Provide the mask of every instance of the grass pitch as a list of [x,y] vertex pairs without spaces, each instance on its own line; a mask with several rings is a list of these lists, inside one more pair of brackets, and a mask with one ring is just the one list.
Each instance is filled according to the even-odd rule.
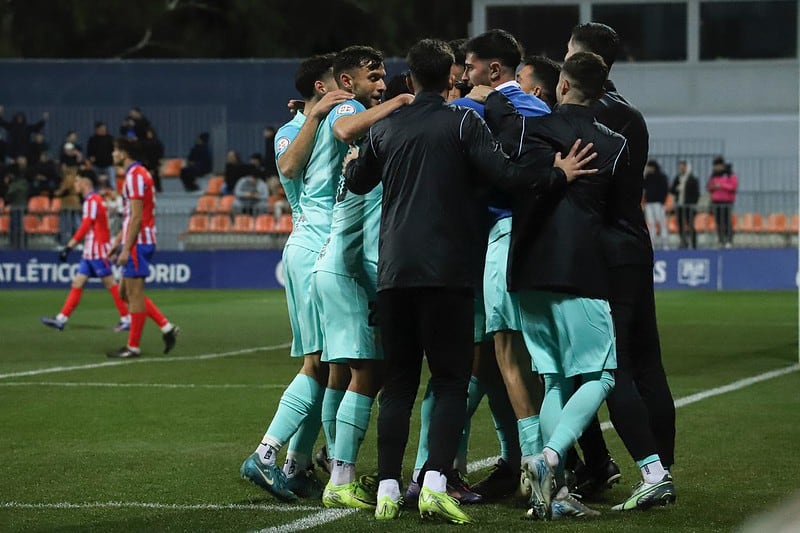
[[[290,334],[282,291],[154,291],[150,293],[163,312],[183,329],[174,353],[163,357],[159,331],[149,322],[145,329],[142,358],[129,362],[108,361],[103,354],[124,344],[127,337],[110,331],[117,319],[109,295],[103,290],[88,290],[63,334],[40,326],[38,316],[56,314],[67,291],[1,291],[0,300],[0,531],[38,530],[125,531],[249,531],[275,528],[285,532],[312,525],[330,532],[374,530],[412,531],[436,527],[409,512],[391,525],[378,525],[366,512],[341,513],[324,510],[318,502],[301,501],[298,505],[283,505],[237,476],[240,463],[256,446],[274,412],[282,390],[297,371],[298,361],[287,357]],[[623,472],[623,481],[592,506],[604,512],[600,519],[542,524],[520,520],[524,511],[512,502],[467,508],[476,525],[461,528],[479,531],[546,529],[557,531],[731,531],[753,516],[779,505],[800,488],[796,454],[800,431],[800,372],[792,372],[679,407],[678,414],[677,463],[674,472],[679,502],[670,508],[627,514],[611,513],[610,506],[624,499],[639,475],[613,430],[606,432],[607,441]],[[676,400],[797,363],[797,295],[793,292],[659,292],[658,309],[666,368]],[[475,416],[469,458],[475,461],[497,454],[496,440],[485,401]],[[366,474],[377,467],[374,422],[363,445],[359,469]],[[413,467],[414,442],[406,454],[406,469]],[[472,481],[482,478],[484,470],[471,474]],[[419,425],[412,420],[412,440]]]

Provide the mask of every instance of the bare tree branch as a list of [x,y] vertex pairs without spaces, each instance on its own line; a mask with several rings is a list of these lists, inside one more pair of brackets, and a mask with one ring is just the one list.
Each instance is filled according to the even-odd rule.
[[148,27],[145,31],[144,35],[140,41],[135,45],[125,50],[115,57],[115,59],[121,59],[127,56],[145,48],[151,44],[152,32],[152,28]]

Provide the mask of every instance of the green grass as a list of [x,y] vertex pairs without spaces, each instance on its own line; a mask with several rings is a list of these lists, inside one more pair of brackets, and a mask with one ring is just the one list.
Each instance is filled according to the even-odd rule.
[[[162,362],[160,333],[151,323],[146,325],[141,362],[23,376],[0,376],[0,531],[37,530],[138,531],[257,530],[312,516],[322,510],[317,502],[301,502],[302,508],[288,508],[237,477],[240,463],[258,444],[282,391],[299,367],[281,347],[204,360],[192,356],[283,345],[290,340],[284,297],[279,291],[181,291],[152,291],[153,298],[169,318],[184,329],[175,352]],[[605,513],[596,521],[547,524],[555,531],[730,531],[754,515],[774,507],[797,490],[796,445],[800,438],[800,373],[796,372],[678,409],[677,465],[674,470],[679,503],[668,509],[622,515],[609,512],[610,506],[624,499],[639,475],[613,431],[606,433],[608,444],[623,469],[623,481],[594,506]],[[665,364],[676,399],[797,362],[797,294],[792,292],[662,292],[657,295]],[[106,291],[88,291],[63,334],[42,327],[37,316],[57,313],[66,291],[4,291],[0,292],[0,375],[57,367],[106,363],[104,352],[124,344],[125,336],[110,331],[117,318]],[[468,508],[477,525],[465,529],[487,531],[546,527],[520,521],[523,510],[510,503]],[[367,513],[356,513],[324,525],[326,531],[392,530],[409,531],[432,527],[410,513],[389,526],[377,524]],[[497,454],[496,440],[485,403],[474,419],[469,458],[476,460]],[[177,508],[88,507],[60,509],[10,506],[9,502],[36,504],[106,502],[176,504]],[[362,449],[361,472],[372,472],[376,466],[375,426],[373,422]],[[232,385],[226,388],[91,387],[90,383]],[[202,503],[230,507],[209,509],[184,507]],[[406,455],[406,468],[412,467],[415,441]],[[412,441],[419,422],[412,420]]]

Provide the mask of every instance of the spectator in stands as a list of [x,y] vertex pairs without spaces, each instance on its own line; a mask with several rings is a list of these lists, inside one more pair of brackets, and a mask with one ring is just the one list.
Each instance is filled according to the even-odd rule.
[[666,249],[668,244],[668,232],[664,205],[669,191],[668,177],[662,172],[658,163],[654,160],[649,160],[646,165],[644,171],[644,183],[645,211],[646,219],[652,242],[654,248],[659,247]]
[[269,195],[269,191],[266,182],[251,175],[247,175],[240,178],[236,183],[234,190],[235,199],[233,203],[233,212],[254,215],[267,211],[267,199]]
[[249,164],[250,168],[250,174],[263,181],[266,182],[267,178],[267,172],[265,168],[261,154],[255,153],[250,156]]
[[66,136],[62,147],[59,159],[62,165],[73,166],[77,167],[82,165],[84,158],[82,151],[82,147],[78,141],[78,134],[74,131],[69,131]]
[[285,191],[277,176],[272,176],[268,178],[267,183],[270,193],[267,203],[271,208],[276,219],[280,219],[284,213],[291,213],[291,208],[286,196]]
[[60,180],[58,169],[55,162],[51,159],[47,150],[40,153],[38,161],[31,165],[31,172],[33,179],[31,186],[31,195],[43,194],[52,197],[59,184]]
[[94,168],[96,173],[99,175],[104,173],[110,176],[115,175],[112,156],[113,148],[113,137],[108,131],[107,125],[103,122],[96,122],[94,133],[88,140],[86,154],[88,161]]
[[19,156],[27,156],[32,133],[41,131],[45,124],[48,118],[48,112],[43,113],[41,120],[33,124],[28,124],[24,113],[16,113],[10,122],[4,119],[4,108],[0,105],[0,126],[6,129],[8,137],[7,142],[8,157],[15,159]]
[[41,154],[49,149],[49,145],[45,140],[43,132],[35,132],[28,148],[27,158],[29,163],[33,164],[39,161]]
[[267,126],[264,130],[263,134],[264,134],[265,149],[263,162],[266,176],[277,176],[278,173],[275,159],[274,138],[276,131],[275,127]]
[[199,190],[196,179],[210,173],[212,169],[212,158],[209,146],[209,134],[205,132],[199,134],[187,158],[185,166],[181,170],[180,177],[184,187],[187,192],[195,192]]
[[696,232],[694,226],[694,220],[696,212],[696,205],[699,199],[699,181],[692,173],[691,165],[687,161],[681,160],[678,164],[678,173],[673,182],[670,191],[674,198],[675,211],[680,239],[680,249],[688,248],[696,249]]
[[156,191],[161,193],[162,189],[160,174],[161,163],[164,157],[164,145],[157,136],[153,128],[148,127],[141,142],[141,149],[143,156],[143,161],[141,161],[150,173],[153,180]]
[[72,166],[62,165],[62,178],[59,187],[54,191],[53,196],[61,198],[60,235],[60,244],[66,244],[80,225],[82,204],[81,200],[75,189],[75,181],[78,174],[78,166]]
[[223,194],[234,194],[234,191],[236,184],[240,178],[250,173],[249,166],[242,163],[237,151],[230,150],[227,154],[226,159],[225,172],[224,176],[225,180],[225,185],[223,189]]
[[29,184],[29,197],[35,194],[30,190],[30,186],[34,180],[34,176],[32,170],[29,165],[26,157],[22,156],[18,156],[15,160],[13,165],[11,165],[10,171],[17,177],[24,179]]
[[142,139],[146,137],[147,130],[152,127],[149,120],[143,115],[140,108],[134,107],[129,111],[120,128],[120,134],[125,137],[131,138]]
[[738,178],[732,170],[732,166],[726,162],[722,156],[717,156],[713,162],[712,175],[708,181],[707,188],[711,196],[711,204],[717,227],[719,245],[726,248],[732,247],[733,230],[732,221],[732,211],[738,185]]
[[10,207],[10,218],[9,222],[10,244],[12,249],[19,249],[26,247],[26,236],[24,232],[23,220],[28,199],[29,191],[29,183],[22,176],[16,175],[13,171],[12,167],[7,167],[4,177],[4,181],[6,185],[6,190],[4,196],[5,204]]

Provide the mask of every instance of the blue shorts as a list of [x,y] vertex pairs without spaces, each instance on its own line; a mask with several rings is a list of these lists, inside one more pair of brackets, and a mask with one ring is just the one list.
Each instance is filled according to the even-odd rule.
[[155,251],[155,245],[149,244],[137,244],[132,249],[128,261],[123,270],[123,277],[128,278],[148,277],[150,273],[150,264]]
[[312,272],[318,253],[299,246],[290,244],[284,247],[282,258],[287,303],[291,328],[293,337],[291,351],[291,357],[302,357],[306,355],[323,351],[323,335],[319,310],[312,292]]
[[81,274],[90,278],[96,277],[97,278],[103,278],[107,276],[111,276],[113,274],[111,265],[108,259],[82,259],[79,265],[78,274]]
[[483,296],[485,308],[485,329],[487,334],[508,330],[515,331],[521,331],[518,299],[517,294],[508,291],[506,278],[508,257],[510,245],[511,218],[505,218],[496,222],[490,232],[486,256],[483,281]]
[[315,271],[312,276],[312,285],[317,307],[320,311],[324,334],[324,345],[322,361],[346,364],[349,359],[383,359],[382,352],[379,348],[379,339],[374,317],[375,297],[370,298],[369,291],[354,278],[324,271]]
[[567,377],[616,369],[616,357],[615,338],[609,303],[605,300],[577,297],[565,294],[542,291],[520,291],[519,299],[523,336],[537,372],[541,374],[557,374]]

